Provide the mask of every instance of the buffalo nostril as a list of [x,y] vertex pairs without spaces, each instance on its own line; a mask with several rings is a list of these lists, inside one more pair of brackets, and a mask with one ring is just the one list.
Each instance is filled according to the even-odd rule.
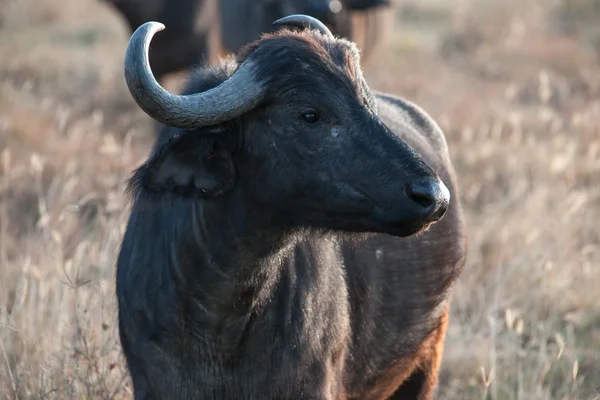
[[410,199],[424,208],[432,208],[435,204],[435,199],[434,195],[428,187],[422,184],[418,184],[416,185],[407,185],[406,192]]
[[429,214],[438,214],[443,215],[448,205],[450,196],[448,189],[441,181],[432,180],[406,185],[406,194],[412,201],[421,206],[423,212]]

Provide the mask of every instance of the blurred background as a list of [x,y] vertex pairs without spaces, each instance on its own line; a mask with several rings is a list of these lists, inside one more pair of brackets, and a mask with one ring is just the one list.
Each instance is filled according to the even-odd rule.
[[[439,122],[446,133],[457,174],[469,229],[468,263],[455,289],[438,393],[438,399],[600,399],[600,0],[398,0],[377,23],[381,29],[380,44],[363,64],[370,87],[397,94],[419,104]],[[0,398],[127,399],[132,394],[118,343],[114,294],[114,263],[128,214],[128,199],[124,194],[125,181],[147,155],[154,138],[154,124],[132,101],[123,78],[123,57],[131,31],[122,16],[105,2],[90,0],[0,0]],[[164,84],[173,91],[180,87],[181,77],[174,76]],[[371,46],[357,39],[367,54]]]

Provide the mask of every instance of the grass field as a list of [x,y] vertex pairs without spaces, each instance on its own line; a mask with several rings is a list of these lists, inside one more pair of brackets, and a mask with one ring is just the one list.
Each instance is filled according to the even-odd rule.
[[[600,399],[600,58],[600,0],[563,0],[405,0],[400,2],[391,39],[378,60],[365,67],[370,86],[405,96],[430,112],[445,130],[458,175],[469,228],[469,252],[467,265],[455,291],[438,394],[439,399]],[[97,0],[0,0],[0,398],[120,399],[132,396],[118,345],[114,293],[114,262],[128,213],[128,200],[123,193],[125,180],[146,155],[152,141],[150,120],[134,105],[123,80],[122,61],[129,34],[118,17]]]

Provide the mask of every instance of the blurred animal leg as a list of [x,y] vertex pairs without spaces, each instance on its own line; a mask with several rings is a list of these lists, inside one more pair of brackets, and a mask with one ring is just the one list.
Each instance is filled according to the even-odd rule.
[[437,385],[439,370],[441,365],[444,343],[448,322],[448,314],[446,310],[441,318],[439,326],[432,332],[419,351],[421,354],[419,365],[410,376],[389,398],[391,400],[432,400]]

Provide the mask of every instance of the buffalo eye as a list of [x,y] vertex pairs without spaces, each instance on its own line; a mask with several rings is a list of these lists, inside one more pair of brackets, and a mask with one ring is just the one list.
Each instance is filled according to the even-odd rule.
[[310,111],[308,112],[306,112],[301,115],[304,122],[311,124],[315,123],[319,120],[319,116],[316,112]]

